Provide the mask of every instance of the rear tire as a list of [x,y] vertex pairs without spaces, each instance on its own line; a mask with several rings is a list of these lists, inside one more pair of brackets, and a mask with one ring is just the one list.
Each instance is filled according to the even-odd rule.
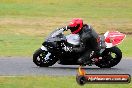
[[56,57],[55,59],[51,54],[50,59],[46,60],[44,59],[48,52],[43,50],[40,48],[38,50],[37,49],[33,55],[33,62],[38,66],[42,67],[46,67],[54,65],[57,61]]
[[110,68],[118,64],[120,61],[122,57],[122,53],[120,49],[117,47],[113,47],[111,48],[105,49],[105,50],[102,54],[102,59],[101,59],[96,63],[94,64],[97,66],[101,68]]

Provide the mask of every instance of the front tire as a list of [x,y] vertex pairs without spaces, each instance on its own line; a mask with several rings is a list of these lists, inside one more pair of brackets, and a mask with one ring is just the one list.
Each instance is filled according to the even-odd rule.
[[97,66],[101,68],[110,68],[118,64],[120,61],[122,57],[122,53],[120,49],[117,47],[113,47],[111,48],[105,49],[105,50],[102,54],[102,59],[101,59],[96,63],[94,64]]
[[54,65],[57,61],[56,57],[55,59],[51,54],[50,59],[46,60],[44,59],[48,52],[43,50],[40,48],[38,50],[37,49],[33,55],[33,62],[38,66],[42,67],[46,67]]

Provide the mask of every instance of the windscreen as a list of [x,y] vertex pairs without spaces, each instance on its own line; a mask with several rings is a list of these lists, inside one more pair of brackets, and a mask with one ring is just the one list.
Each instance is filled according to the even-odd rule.
[[57,36],[58,35],[63,34],[64,29],[57,29],[53,31],[46,39],[47,40],[51,38],[53,38]]

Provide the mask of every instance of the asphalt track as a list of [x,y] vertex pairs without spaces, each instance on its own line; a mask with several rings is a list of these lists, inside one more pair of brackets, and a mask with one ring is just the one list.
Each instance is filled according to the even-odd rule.
[[[78,65],[74,66],[76,65],[62,65],[56,64],[51,67],[39,67],[35,65],[32,61],[32,58],[30,57],[0,57],[0,76],[41,76],[46,75],[63,76],[75,76],[77,73]],[[132,59],[124,58],[123,58],[120,63],[116,66],[112,68],[108,68],[102,69],[96,66],[86,66],[85,68],[87,73],[90,74],[128,74],[132,75]]]

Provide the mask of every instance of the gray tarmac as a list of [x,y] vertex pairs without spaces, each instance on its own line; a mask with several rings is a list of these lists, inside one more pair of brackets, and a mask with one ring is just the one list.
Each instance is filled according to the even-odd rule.
[[[75,76],[77,74],[77,70],[79,66],[77,65],[62,65],[56,64],[50,67],[39,67],[34,64],[31,57],[0,57],[0,76],[41,76],[45,75],[58,76]],[[132,59],[128,58],[123,58],[120,63],[116,66],[112,68],[100,68],[96,66],[86,66],[85,68],[87,73],[90,74],[128,74],[132,75]]]

